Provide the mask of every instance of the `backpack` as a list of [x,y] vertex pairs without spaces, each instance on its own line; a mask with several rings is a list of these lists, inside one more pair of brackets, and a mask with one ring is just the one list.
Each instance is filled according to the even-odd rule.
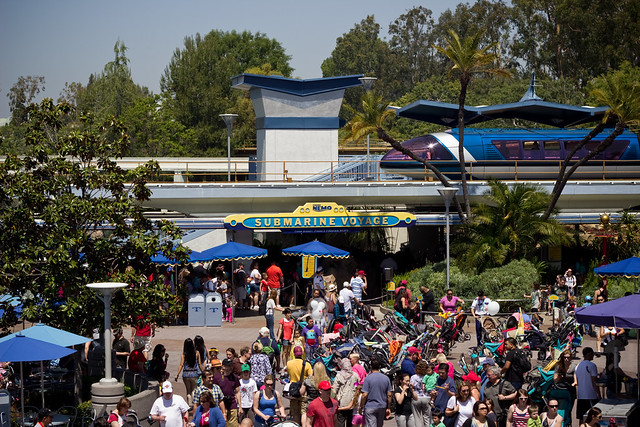
[[303,359],[302,368],[300,376],[300,381],[296,382],[292,382],[288,384],[289,386],[287,390],[288,396],[296,398],[298,398],[302,397],[300,391],[302,384],[304,380],[304,373],[305,369],[306,359]]
[[523,374],[531,370],[532,366],[529,359],[526,355],[522,349],[516,349],[514,355],[513,363],[514,365],[514,369],[521,374]]

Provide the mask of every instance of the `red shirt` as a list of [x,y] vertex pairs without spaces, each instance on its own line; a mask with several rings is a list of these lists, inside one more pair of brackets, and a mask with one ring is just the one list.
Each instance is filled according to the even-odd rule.
[[142,350],[135,350],[130,353],[128,362],[128,366],[130,371],[144,373],[144,368],[141,370],[138,365],[138,362],[142,362],[143,366],[147,359],[146,359]]
[[136,336],[145,337],[150,337],[152,332],[151,326],[148,322],[147,324],[145,317],[143,316],[138,315],[136,318],[135,334]]
[[324,402],[319,396],[309,404],[307,410],[307,416],[314,418],[312,426],[317,427],[334,427],[334,416],[336,415],[338,407],[338,402],[334,399],[330,398],[330,401]]
[[268,284],[269,288],[273,289],[277,289],[281,287],[281,283],[280,281],[283,276],[282,270],[278,266],[274,264],[274,265],[270,266],[266,271],[268,275]]

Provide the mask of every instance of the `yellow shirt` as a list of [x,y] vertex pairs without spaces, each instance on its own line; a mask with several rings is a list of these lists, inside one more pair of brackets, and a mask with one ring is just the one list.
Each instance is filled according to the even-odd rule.
[[[300,374],[302,370],[302,366],[303,360],[297,358],[288,361],[286,366],[289,377],[291,382],[300,382]],[[308,377],[308,376],[312,375],[312,369],[311,364],[307,362],[305,365],[305,373],[304,378]]]

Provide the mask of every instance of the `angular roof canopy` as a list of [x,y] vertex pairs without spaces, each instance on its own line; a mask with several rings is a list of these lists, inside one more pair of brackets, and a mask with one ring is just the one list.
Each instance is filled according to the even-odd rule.
[[[535,94],[535,74],[534,72],[529,88],[519,102],[477,107],[464,106],[464,119],[466,125],[502,118],[517,118],[543,124],[562,128],[601,120],[608,107],[583,107],[544,101]],[[397,110],[397,115],[399,116],[452,127],[458,127],[458,105],[448,103],[420,100]]]
[[352,87],[363,85],[359,79],[365,75],[357,75],[322,78],[304,80],[287,78],[275,75],[267,76],[243,73],[239,75],[232,77],[232,87],[237,89],[250,90],[254,88],[271,90],[299,96],[308,96],[331,91],[341,90]]

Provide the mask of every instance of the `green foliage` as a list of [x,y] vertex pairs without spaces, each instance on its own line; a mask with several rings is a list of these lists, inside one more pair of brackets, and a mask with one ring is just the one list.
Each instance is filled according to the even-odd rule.
[[[512,261],[502,266],[488,269],[480,274],[462,272],[452,261],[450,268],[450,283],[455,295],[468,300],[476,298],[478,290],[482,289],[491,299],[522,299],[522,294],[530,292],[532,283],[540,279],[535,265],[526,259]],[[446,262],[428,263],[423,267],[405,274],[394,276],[394,281],[397,285],[402,279],[406,279],[412,292],[419,292],[419,287],[423,285],[433,290],[436,296],[441,297],[446,293]]]
[[255,139],[254,114],[245,92],[231,89],[231,77],[250,70],[260,69],[272,74],[279,74],[289,78],[292,70],[289,64],[289,57],[280,43],[260,33],[253,34],[249,32],[224,32],[215,29],[204,36],[199,34],[185,38],[184,47],[176,50],[161,79],[161,88],[164,92],[177,121],[195,133],[198,147],[190,154],[212,156],[226,154],[226,126],[218,114],[235,113],[240,116],[233,128],[232,145],[237,146],[237,142]]
[[[143,214],[142,204],[151,196],[145,182],[159,173],[157,163],[150,162],[130,171],[123,170],[111,159],[121,157],[128,145],[128,137],[121,123],[113,119],[103,121],[84,115],[78,125],[68,129],[63,126],[71,120],[72,110],[67,104],[54,105],[51,99],[44,99],[41,104],[29,106],[26,139],[30,151],[23,157],[9,156],[0,166],[0,240],[4,243],[0,261],[0,291],[22,297],[24,320],[39,321],[73,332],[84,334],[102,324],[103,305],[92,290],[85,287],[87,283],[122,281],[132,286],[116,293],[113,304],[113,325],[129,324],[133,315],[149,313],[151,322],[161,325],[172,319],[176,308],[172,295],[159,278],[150,283],[143,275],[153,271],[149,258],[161,250],[168,257],[183,258],[187,251],[181,246],[174,248],[172,239],[180,237],[180,230],[172,223],[163,221],[153,224]],[[6,329],[16,322],[5,316],[1,327]]]
[[10,110],[12,114],[11,123],[18,125],[27,119],[26,111],[27,107],[34,99],[37,94],[42,90],[44,90],[45,78],[42,76],[20,76],[17,82],[12,86],[7,94]]
[[89,111],[101,118],[112,116],[119,118],[126,109],[131,106],[140,98],[149,96],[149,90],[134,83],[131,77],[131,71],[129,67],[129,60],[126,55],[127,47],[119,39],[114,46],[114,60],[107,63],[102,73],[91,75],[85,89],[77,84],[69,86],[63,92],[63,98],[77,98],[77,106],[80,111]]
[[538,187],[526,184],[516,184],[509,186],[497,180],[491,180],[489,184],[490,188],[484,195],[486,203],[474,205],[472,220],[461,228],[461,232],[452,244],[452,252],[456,255],[459,266],[466,270],[482,271],[490,267],[498,266],[516,259],[532,257],[539,246],[550,245],[571,245],[573,241],[569,230],[552,219],[543,219],[539,215],[546,210],[551,197]]

